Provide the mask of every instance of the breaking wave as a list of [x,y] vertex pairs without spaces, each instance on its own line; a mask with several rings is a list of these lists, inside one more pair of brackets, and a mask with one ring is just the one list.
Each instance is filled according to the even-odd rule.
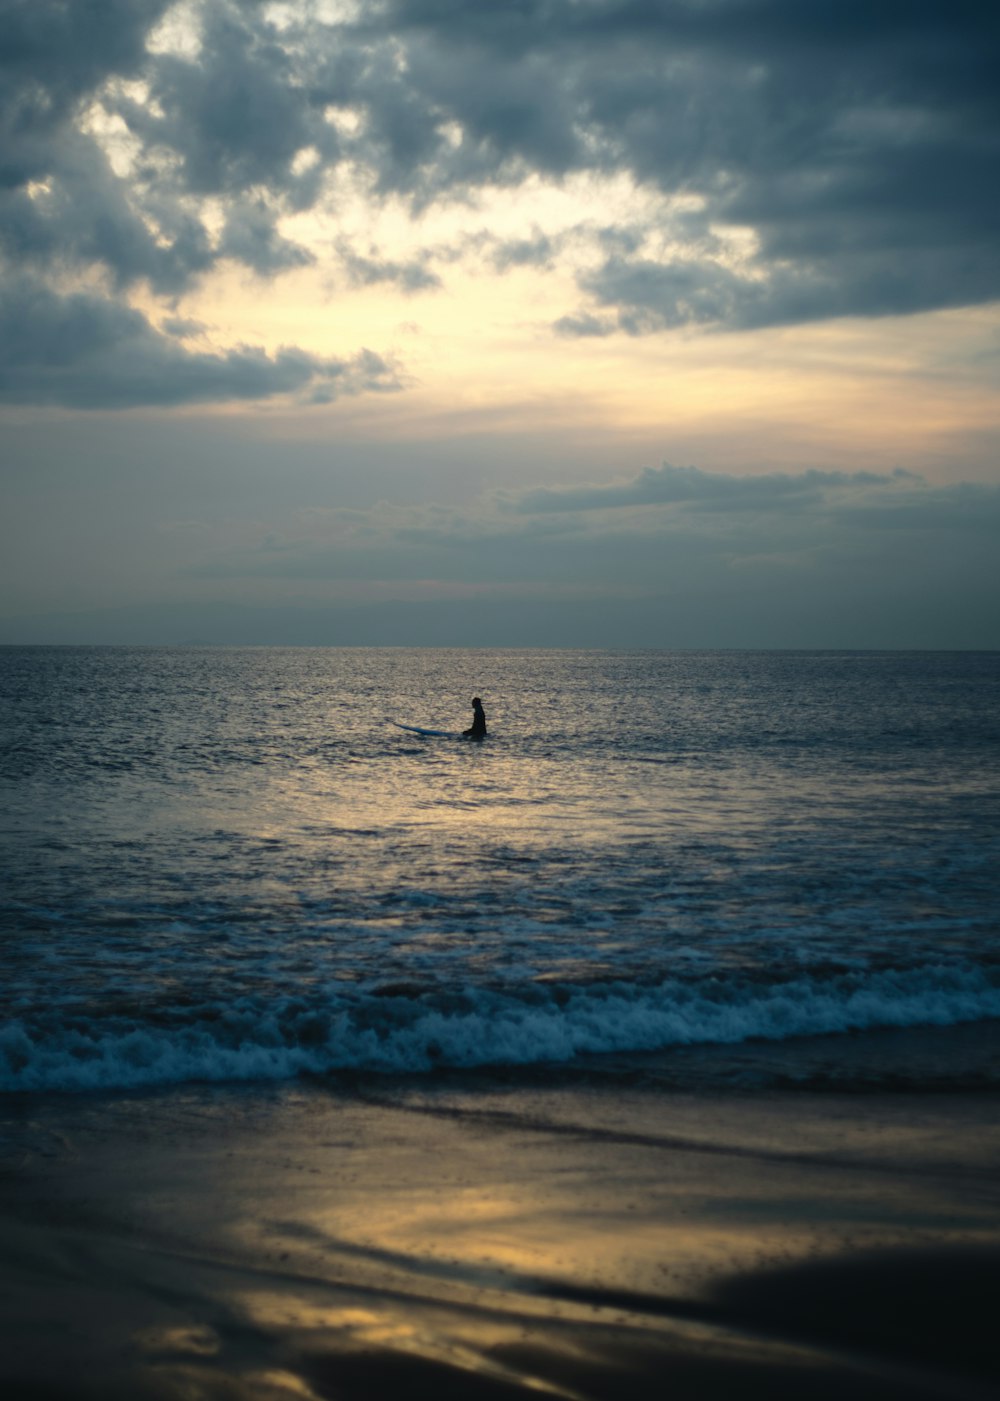
[[985,971],[969,966],[926,965],[911,969],[845,973],[762,984],[732,976],[646,986],[617,982],[581,986],[540,984],[515,989],[380,987],[293,998],[243,997],[231,1003],[208,1002],[119,1012],[94,1007],[39,1011],[8,1023],[0,1032],[0,1090],[73,1092],[208,1081],[272,1081],[342,1070],[403,1074],[447,1068],[565,1064],[583,1056],[822,1035],[868,1029],[950,1025],[1000,1017],[1000,984]]

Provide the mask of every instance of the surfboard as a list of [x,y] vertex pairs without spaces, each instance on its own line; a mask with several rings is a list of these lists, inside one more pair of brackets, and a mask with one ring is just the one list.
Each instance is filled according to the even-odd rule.
[[458,737],[455,732],[403,724],[399,722],[390,722],[398,728],[410,732],[427,736],[452,737]]

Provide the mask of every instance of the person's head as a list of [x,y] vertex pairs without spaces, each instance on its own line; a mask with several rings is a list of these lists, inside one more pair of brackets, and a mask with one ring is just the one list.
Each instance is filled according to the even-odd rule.
[[478,696],[473,698],[472,703],[473,708],[481,707],[482,703],[481,699]]

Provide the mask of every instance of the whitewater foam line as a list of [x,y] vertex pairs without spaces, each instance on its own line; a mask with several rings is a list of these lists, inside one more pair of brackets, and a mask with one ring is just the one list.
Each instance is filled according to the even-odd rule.
[[150,1023],[95,1017],[68,1026],[54,1016],[12,1021],[0,1029],[0,1091],[88,1091],[202,1081],[280,1080],[344,1069],[416,1074],[436,1068],[566,1063],[581,1055],[660,1050],[674,1045],[727,1044],[881,1028],[949,1025],[1000,1017],[1000,988],[979,968],[926,966],[909,970],[843,974],[825,980],[805,978],[763,987],[734,979],[713,978],[697,983],[667,982],[651,988],[617,983],[581,988],[530,987],[505,992],[469,987],[449,993],[394,996],[354,995],[269,1003],[244,998],[234,1005],[178,1009],[174,1026]]

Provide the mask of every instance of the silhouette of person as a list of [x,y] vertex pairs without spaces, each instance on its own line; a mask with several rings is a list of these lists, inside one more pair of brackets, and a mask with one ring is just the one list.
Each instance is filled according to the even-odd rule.
[[472,703],[474,717],[472,726],[463,731],[463,736],[478,740],[485,738],[487,733],[486,720],[481,699],[477,696],[473,698]]

